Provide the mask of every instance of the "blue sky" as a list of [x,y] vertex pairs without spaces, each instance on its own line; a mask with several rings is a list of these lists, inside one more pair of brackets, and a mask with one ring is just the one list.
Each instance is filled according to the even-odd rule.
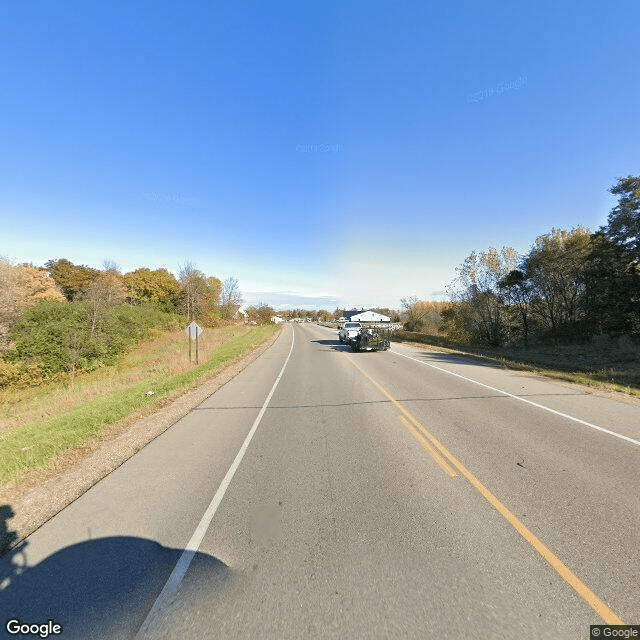
[[538,234],[579,224],[596,229],[616,202],[607,191],[620,176],[640,173],[639,5],[636,1],[505,3],[470,2],[209,2],[29,0],[4,4],[0,12],[0,255],[36,264],[62,257],[98,268],[108,258],[127,271],[143,266],[177,271],[188,260],[210,275],[238,278],[247,303],[262,301],[278,307],[399,306],[400,297],[436,298],[455,276],[455,269],[471,251],[509,245],[524,253]]

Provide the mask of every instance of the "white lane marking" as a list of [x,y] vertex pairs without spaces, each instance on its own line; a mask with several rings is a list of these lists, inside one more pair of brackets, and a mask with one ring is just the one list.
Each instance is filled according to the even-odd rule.
[[220,504],[244,456],[288,363],[294,346],[295,335],[292,331],[292,341],[289,353],[261,409],[241,447],[216,492],[212,500],[162,590],[141,626],[134,640],[141,640],[147,636],[153,621],[170,602],[172,596],[184,577]]
[[620,434],[564,413],[555,410],[548,407],[531,401],[521,397],[466,377],[426,362],[417,359],[394,350],[390,352],[446,373],[448,374],[479,385],[496,392],[560,416],[581,424],[588,427],[629,442],[640,447],[640,441],[634,439]]

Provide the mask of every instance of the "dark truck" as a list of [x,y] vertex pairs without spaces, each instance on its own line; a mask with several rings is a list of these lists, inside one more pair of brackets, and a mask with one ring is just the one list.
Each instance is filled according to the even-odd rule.
[[375,351],[386,350],[390,348],[390,334],[391,332],[389,328],[372,325],[362,327],[359,331],[356,336],[351,338],[350,342],[352,351],[358,352],[361,351]]

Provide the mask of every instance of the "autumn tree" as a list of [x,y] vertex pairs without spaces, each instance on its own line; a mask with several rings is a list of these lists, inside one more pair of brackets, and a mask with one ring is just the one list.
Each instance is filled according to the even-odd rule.
[[209,290],[209,294],[212,304],[218,306],[220,302],[220,298],[223,286],[222,282],[219,278],[212,276],[206,277],[206,283]]
[[626,249],[633,257],[636,263],[640,265],[640,177],[631,175],[624,178],[619,178],[618,183],[609,190],[613,195],[619,196],[618,204],[613,208],[608,217],[608,222],[604,230],[607,237]]
[[217,277],[211,276],[205,277],[205,288],[203,289],[202,308],[200,315],[203,322],[209,326],[217,326],[220,316],[220,298],[222,287],[222,282]]
[[15,290],[15,282],[16,276],[14,266],[6,259],[0,256],[0,352],[4,351],[8,343],[8,336],[10,328],[16,316],[16,302],[17,298]]
[[181,290],[180,285],[174,276],[168,270],[163,268],[152,271],[148,268],[140,268],[124,275],[124,279],[127,289],[127,297],[131,303],[136,304],[147,302],[157,303],[166,309],[171,309],[176,301]]
[[22,310],[35,304],[43,299],[65,300],[52,278],[50,278],[46,271],[30,265],[14,265],[5,258],[0,258],[0,314],[7,319],[19,315]]
[[180,304],[181,311],[187,316],[189,323],[201,315],[203,304],[203,298],[207,289],[206,278],[205,274],[190,262],[187,262],[180,267],[178,279],[181,287]]
[[584,292],[581,301],[586,330],[591,334],[607,333],[611,335],[632,334],[640,335],[640,267],[636,261],[634,253],[620,244],[613,241],[603,233],[595,233],[591,239],[591,248],[582,271],[582,279],[584,286]]
[[438,333],[441,322],[441,313],[446,303],[436,301],[420,300],[415,296],[404,298],[401,299],[401,316],[389,309],[379,310],[375,310],[381,313],[386,310],[385,314],[395,322],[398,317],[403,323],[403,328],[407,331],[414,331],[434,334]]
[[5,259],[0,257],[0,351],[8,345],[8,333],[18,320],[23,311],[43,300],[63,301],[65,299],[57,285],[44,269],[25,264],[15,266]]
[[100,271],[83,265],[75,265],[67,259],[59,259],[57,260],[49,260],[45,265],[50,275],[68,300],[71,301],[77,296],[81,295],[100,275]]
[[544,326],[556,337],[562,332],[571,332],[571,327],[579,321],[581,308],[580,297],[584,290],[582,271],[591,248],[591,235],[585,227],[579,226],[571,230],[553,229],[548,233],[538,237],[523,262],[522,269],[532,286],[531,296],[531,309]]
[[416,295],[401,299],[401,316],[403,320],[403,328],[407,331],[419,331],[423,325],[423,320],[421,311],[418,306],[419,300]]
[[449,340],[459,343],[464,343],[473,340],[474,323],[472,317],[471,309],[464,302],[458,301],[452,301],[447,303],[441,313],[441,319],[440,332],[446,335]]
[[262,302],[261,302],[256,306],[249,306],[246,310],[246,314],[248,322],[254,322],[257,324],[261,325],[270,323],[275,313],[274,309],[268,305]]
[[220,308],[222,317],[228,320],[232,319],[241,305],[242,303],[242,297],[239,288],[239,283],[236,278],[230,277],[223,282],[220,298]]
[[529,340],[531,309],[531,303],[533,286],[527,275],[520,270],[514,269],[501,279],[498,284],[499,288],[503,295],[508,308],[517,318],[521,322],[522,330],[525,346],[528,346]]
[[482,253],[472,252],[457,269],[458,276],[450,288],[451,299],[459,304],[452,308],[458,310],[454,318],[448,318],[448,326],[451,327],[451,322],[459,322],[455,330],[468,336],[472,340],[498,347],[508,338],[508,318],[503,297],[499,285],[500,281],[516,267],[518,257],[516,251],[510,247],[505,247],[499,251],[493,247]]
[[93,339],[96,330],[103,316],[103,312],[107,308],[125,301],[127,293],[127,290],[124,278],[114,266],[110,266],[108,270],[101,272],[98,276],[82,293],[81,299],[88,303],[89,323],[90,327],[89,334],[90,339]]

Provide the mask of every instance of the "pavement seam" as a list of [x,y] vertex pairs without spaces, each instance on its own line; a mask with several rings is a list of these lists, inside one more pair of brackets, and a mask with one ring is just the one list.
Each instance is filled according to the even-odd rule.
[[640,441],[607,429],[543,405],[534,402],[527,399],[480,382],[459,374],[401,353],[397,351],[390,352],[416,362],[421,365],[430,367],[437,370],[500,393],[506,396],[552,413],[583,425],[593,429],[607,434],[635,445],[640,446]]

